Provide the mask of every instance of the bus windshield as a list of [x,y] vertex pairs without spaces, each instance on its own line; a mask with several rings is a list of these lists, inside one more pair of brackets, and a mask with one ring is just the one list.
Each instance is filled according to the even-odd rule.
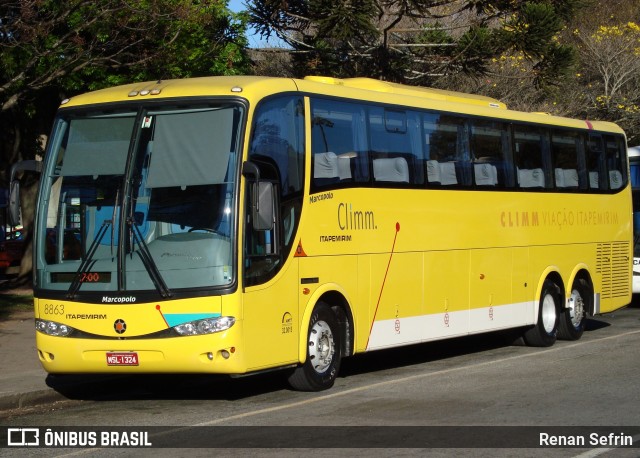
[[166,298],[175,289],[228,286],[233,280],[233,262],[232,249],[234,236],[238,141],[243,108],[234,104],[209,104],[189,107],[167,107],[129,111],[63,112],[56,122],[46,165],[37,230],[36,280],[40,288],[66,291],[69,297],[84,291],[156,291]]

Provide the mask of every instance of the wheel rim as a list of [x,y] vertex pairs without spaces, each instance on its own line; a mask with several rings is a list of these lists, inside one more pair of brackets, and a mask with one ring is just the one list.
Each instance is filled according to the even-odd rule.
[[578,328],[580,325],[584,317],[584,301],[579,291],[577,290],[573,290],[570,298],[569,311],[571,322],[574,328]]
[[328,324],[324,321],[319,321],[314,323],[310,332],[308,346],[310,362],[312,366],[317,373],[323,373],[329,368],[332,362],[335,351],[335,341],[331,330]]
[[557,316],[555,300],[551,294],[545,294],[542,304],[542,323],[545,331],[550,334],[554,331],[556,324]]

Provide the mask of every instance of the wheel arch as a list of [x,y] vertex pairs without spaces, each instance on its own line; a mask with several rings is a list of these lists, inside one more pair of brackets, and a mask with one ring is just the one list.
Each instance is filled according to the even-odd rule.
[[542,273],[538,281],[534,302],[535,305],[534,310],[534,322],[537,320],[542,292],[544,285],[547,280],[553,281],[560,289],[559,293],[563,302],[566,302],[566,297],[565,286],[559,269],[555,266],[549,266]]
[[355,338],[354,333],[355,328],[352,311],[346,292],[338,284],[325,284],[315,290],[313,294],[310,298],[301,317],[300,325],[299,352],[299,362],[304,364],[307,354],[307,338],[309,331],[309,325],[312,313],[317,304],[321,302],[327,304],[335,313],[340,326],[342,351],[342,356],[349,356],[353,354]]

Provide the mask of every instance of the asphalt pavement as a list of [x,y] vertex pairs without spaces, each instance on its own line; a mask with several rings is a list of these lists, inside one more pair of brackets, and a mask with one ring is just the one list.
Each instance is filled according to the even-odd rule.
[[[32,311],[22,311],[3,317],[0,321],[0,412],[30,406],[56,401],[65,398],[47,384],[47,374],[40,364],[36,348],[35,329]],[[4,299],[0,294],[0,303]]]
[[[104,392],[117,376],[111,375],[50,375],[41,367],[36,346],[36,333],[33,311],[20,311],[0,319],[0,417],[18,409],[51,406],[59,402],[86,399],[91,399],[95,393]],[[3,298],[0,293],[0,303]]]
[[[35,326],[33,310],[28,311],[19,311],[0,317],[0,415],[12,410],[53,404],[57,402],[70,400],[69,393],[80,393],[85,390],[96,389],[100,382],[106,381],[104,376],[51,376],[42,367],[39,360],[35,340]],[[2,308],[3,294],[0,292],[0,309]]]
[[[98,393],[108,391],[112,388],[115,380],[123,377],[116,375],[50,375],[41,367],[35,341],[35,327],[33,310],[14,312],[7,316],[0,317],[0,417],[18,409],[52,405],[59,402],[93,398]],[[0,290],[0,309],[2,308],[3,294]]]

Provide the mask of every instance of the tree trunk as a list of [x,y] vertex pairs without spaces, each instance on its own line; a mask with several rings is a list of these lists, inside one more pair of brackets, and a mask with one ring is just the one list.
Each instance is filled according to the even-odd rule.
[[21,216],[24,233],[24,239],[25,247],[19,270],[18,276],[15,281],[16,283],[23,284],[30,281],[32,275],[33,261],[33,243],[34,229],[33,225],[34,221],[36,201],[36,197],[38,188],[38,181],[30,180],[30,185],[21,186]]

